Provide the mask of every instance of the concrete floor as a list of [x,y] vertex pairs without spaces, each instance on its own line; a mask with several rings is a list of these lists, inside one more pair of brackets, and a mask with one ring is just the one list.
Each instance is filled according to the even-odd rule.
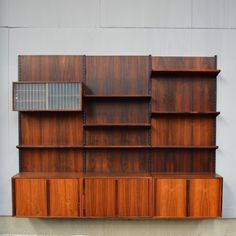
[[77,235],[119,236],[129,236],[133,235],[138,236],[151,236],[153,235],[170,236],[236,236],[236,219],[205,220],[76,220],[71,219],[65,220],[43,219],[19,219],[11,217],[0,217],[0,235]]

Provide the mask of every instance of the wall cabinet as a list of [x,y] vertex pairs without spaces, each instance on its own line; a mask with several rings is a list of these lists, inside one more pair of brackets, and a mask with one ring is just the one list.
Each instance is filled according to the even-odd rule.
[[61,111],[65,110],[70,111],[70,110],[75,111],[82,110],[82,89],[81,83],[49,82],[51,83],[43,82],[14,82],[13,85],[13,110],[18,111]]

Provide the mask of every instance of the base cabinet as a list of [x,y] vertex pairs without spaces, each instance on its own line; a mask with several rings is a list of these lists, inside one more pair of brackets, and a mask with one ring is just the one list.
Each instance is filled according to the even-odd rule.
[[204,218],[215,218],[221,216],[222,193],[222,178],[189,178],[145,177],[119,177],[115,178],[109,177],[102,178],[98,177],[86,178],[80,178],[66,179],[53,178],[43,179],[19,178],[13,179],[13,197],[14,215],[18,217],[34,217],[38,218],[42,217],[55,218],[137,218]]
[[212,179],[208,178],[206,179],[155,179],[154,184],[154,217],[181,218],[189,217],[194,218],[210,218],[221,217],[222,191],[222,179],[218,178]]

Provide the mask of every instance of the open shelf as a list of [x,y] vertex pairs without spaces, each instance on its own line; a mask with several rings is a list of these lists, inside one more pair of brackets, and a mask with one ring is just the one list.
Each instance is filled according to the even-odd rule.
[[16,147],[19,149],[84,149],[82,148],[89,149],[144,149],[148,148],[153,149],[218,149],[218,146],[193,146],[169,145],[152,146],[150,145],[89,145],[85,146],[73,145],[17,145]]
[[86,99],[91,100],[109,100],[107,101],[112,100],[150,100],[151,98],[151,96],[149,95],[122,95],[116,94],[118,95],[86,95],[82,96]]
[[80,149],[84,147],[81,145],[17,145],[16,147],[19,149]]
[[149,145],[86,145],[88,146],[84,146],[84,148],[89,149],[144,149],[152,147]]
[[160,75],[164,75],[168,76],[168,75],[185,76],[203,76],[216,77],[220,72],[220,70],[213,69],[199,70],[184,69],[184,70],[173,69],[169,69],[167,70],[156,70],[152,71],[152,75],[155,77]]
[[157,146],[152,146],[153,149],[218,149],[218,146],[199,146],[191,145],[193,146],[187,145],[189,146],[177,145],[159,145]]
[[152,116],[213,116],[215,117],[219,115],[221,113],[219,112],[170,112],[166,111],[162,112],[158,111],[153,111],[152,114]]
[[113,128],[117,127],[122,128],[122,127],[129,128],[142,128],[151,127],[151,124],[145,123],[143,124],[139,123],[141,124],[129,123],[115,123],[117,124],[112,123],[110,124],[84,124],[83,127],[87,128],[91,127],[96,128],[102,127],[100,128],[112,127],[110,128],[115,127]]

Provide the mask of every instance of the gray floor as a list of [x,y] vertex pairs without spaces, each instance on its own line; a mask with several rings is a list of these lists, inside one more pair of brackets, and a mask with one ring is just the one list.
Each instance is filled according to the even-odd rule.
[[126,236],[130,235],[141,236],[150,236],[154,235],[169,236],[231,236],[236,236],[236,219],[206,220],[70,220],[72,219],[64,220],[42,219],[19,219],[11,217],[0,217],[0,235],[80,235],[119,236],[117,235]]

